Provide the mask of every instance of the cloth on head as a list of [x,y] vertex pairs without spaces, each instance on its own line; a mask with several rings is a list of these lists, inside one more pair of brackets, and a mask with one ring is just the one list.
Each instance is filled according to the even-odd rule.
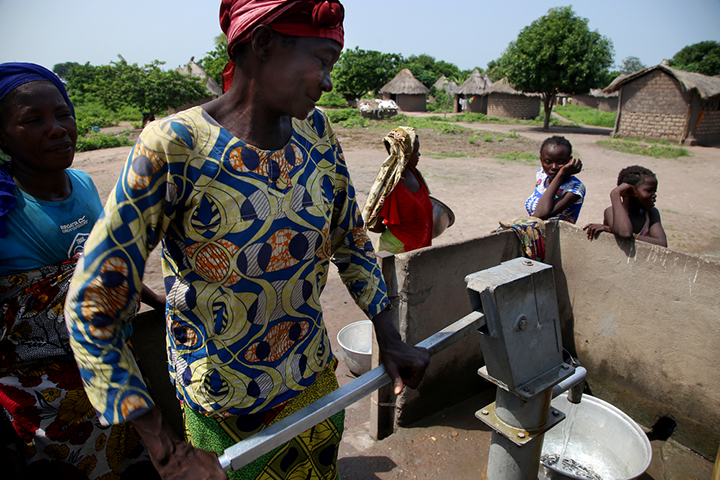
[[54,73],[42,66],[30,63],[4,63],[0,65],[0,101],[9,93],[20,86],[33,81],[50,81],[58,88],[69,107],[73,116],[75,116],[74,108],[69,98],[63,82]]
[[[372,228],[375,224],[386,198],[393,190],[400,180],[408,160],[412,152],[417,135],[415,129],[411,127],[400,126],[391,131],[383,140],[389,155],[382,165],[372,186],[362,212],[363,220],[367,228]],[[419,179],[427,186],[422,176],[417,172]]]
[[344,9],[338,0],[222,0],[220,8],[220,25],[228,40],[227,52],[231,58],[223,71],[223,91],[227,91],[234,75],[234,66],[232,60],[233,49],[236,45],[250,41],[254,27],[262,23],[269,25],[272,29],[282,34],[294,36],[329,38],[344,45],[344,31],[343,27]]

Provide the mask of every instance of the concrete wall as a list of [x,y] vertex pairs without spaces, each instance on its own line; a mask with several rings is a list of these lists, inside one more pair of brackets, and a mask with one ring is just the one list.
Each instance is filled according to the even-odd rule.
[[528,97],[524,95],[516,95],[497,93],[491,93],[487,95],[487,115],[492,117],[509,118],[534,118],[538,116],[540,111],[540,99],[536,97]]
[[625,85],[621,91],[621,105],[618,135],[628,137],[636,137],[668,140],[678,142],[682,140],[686,123],[690,96],[688,92],[683,93],[679,84],[673,77],[660,70],[656,70]]
[[[563,222],[547,222],[545,263],[553,264],[564,347],[572,352],[588,370],[588,383],[593,394],[612,403],[646,427],[651,427],[662,416],[672,417],[677,423],[673,439],[710,459],[714,458],[720,438],[720,295],[720,263],[640,242],[616,240],[614,236],[605,234],[590,242],[580,227]],[[396,256],[386,272],[399,327],[408,342],[416,343],[470,312],[470,307],[464,281],[466,275],[518,256],[518,243],[513,232],[504,232],[456,244],[434,247]],[[419,390],[405,392],[402,398],[392,399],[399,408],[382,409],[381,414],[395,413],[394,424],[407,425],[438,409],[459,402],[475,391],[495,387],[478,379],[476,371],[483,363],[477,337],[473,336],[435,356]]]
[[[710,459],[715,457],[720,439],[720,334],[720,263],[701,257],[677,252],[641,242],[617,241],[614,236],[605,234],[590,243],[579,227],[563,222],[548,224],[546,262],[554,265],[565,347],[575,350],[580,361],[588,370],[588,382],[593,394],[614,404],[644,426],[650,427],[662,416],[672,417],[677,423],[673,439]],[[568,335],[574,340],[574,345],[565,340]]]
[[[472,311],[464,279],[466,275],[498,265],[502,262],[520,256],[520,245],[516,235],[510,231],[506,231],[459,243],[438,247],[431,247],[383,259],[383,270],[398,327],[405,341],[414,345],[463,317]],[[418,390],[406,389],[400,398],[384,399],[378,403],[393,403],[404,408],[386,408],[379,411],[380,416],[391,418],[372,419],[382,424],[407,425],[494,386],[481,379],[476,372],[483,364],[478,335],[473,334],[431,358],[430,366]]]

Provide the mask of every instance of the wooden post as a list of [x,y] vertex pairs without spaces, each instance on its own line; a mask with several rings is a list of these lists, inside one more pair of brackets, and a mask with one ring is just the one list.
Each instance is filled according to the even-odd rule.
[[622,108],[622,94],[624,87],[624,86],[620,88],[620,89],[618,97],[618,106],[615,123],[611,136],[614,137],[616,136],[618,131],[620,120]]

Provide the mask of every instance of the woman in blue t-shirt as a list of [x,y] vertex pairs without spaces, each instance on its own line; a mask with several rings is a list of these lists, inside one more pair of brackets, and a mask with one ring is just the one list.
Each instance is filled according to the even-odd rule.
[[[10,159],[0,167],[0,430],[0,463],[11,466],[9,474],[25,478],[39,478],[43,476],[95,478],[130,468],[142,477],[156,475],[143,444],[129,424],[108,427],[101,424],[85,393],[79,371],[71,351],[63,313],[67,288],[86,239],[103,209],[96,187],[87,173],[71,169],[78,134],[72,105],[62,83],[53,73],[38,65],[23,63],[0,64],[0,149]],[[143,301],[156,308],[164,308],[164,300],[145,287]]]

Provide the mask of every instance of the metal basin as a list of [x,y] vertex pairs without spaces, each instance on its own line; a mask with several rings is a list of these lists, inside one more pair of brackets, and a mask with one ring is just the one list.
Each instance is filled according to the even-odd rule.
[[343,351],[345,361],[351,373],[358,376],[368,372],[371,368],[372,340],[373,325],[371,320],[364,320],[352,323],[344,327],[338,332],[337,339]]
[[449,227],[453,225],[455,221],[455,216],[452,210],[442,202],[430,195],[430,199],[433,205],[433,238],[437,237],[445,231]]
[[[563,393],[552,401],[552,406],[564,412],[568,417],[545,434],[542,453],[541,478],[551,479],[630,480],[642,475],[649,466],[652,455],[651,445],[644,431],[626,414],[612,405],[598,398],[583,394],[581,403],[576,405],[567,401],[567,394]],[[566,433],[568,439],[563,458],[559,458],[563,450]]]

